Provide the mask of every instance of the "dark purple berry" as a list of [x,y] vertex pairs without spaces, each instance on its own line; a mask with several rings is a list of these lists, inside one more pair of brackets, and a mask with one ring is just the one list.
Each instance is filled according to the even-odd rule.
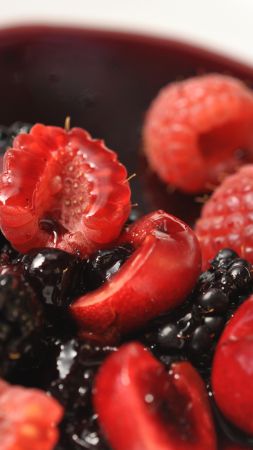
[[225,312],[227,308],[229,303],[229,299],[227,295],[220,289],[216,288],[211,288],[208,290],[199,297],[198,301],[199,305],[204,309],[202,310],[206,313],[217,314]]
[[131,255],[133,252],[133,248],[129,245],[123,245],[110,249],[100,250],[93,255],[90,259],[88,263],[87,270],[87,285],[90,290],[94,290],[101,286],[104,282],[108,281],[121,267],[124,263]]
[[100,450],[107,450],[108,448],[100,432],[92,406],[92,400],[91,396],[94,378],[99,367],[107,355],[111,352],[117,349],[114,347],[101,347],[96,345],[77,341],[76,339],[72,339],[62,344],[55,363],[58,373],[55,379],[49,384],[48,391],[64,406],[65,412],[63,421],[61,425],[61,436],[55,450],[64,450],[68,449],[75,450],[87,449]]
[[20,274],[11,274],[0,275],[0,376],[9,376],[16,367],[28,360],[37,349],[37,345],[43,328],[43,312],[41,304],[37,299],[33,290],[24,280]]
[[75,256],[58,249],[44,248],[32,250],[23,257],[22,262],[24,270],[24,275],[26,279],[35,290],[42,303],[48,306],[53,306],[59,308],[66,308],[77,294],[85,292],[85,277],[80,274],[81,270],[85,271],[86,265],[86,261],[82,262]]
[[220,316],[208,316],[204,318],[204,323],[208,328],[210,332],[210,333],[214,334],[215,337],[218,337],[223,329],[224,327],[225,321],[224,317]]
[[246,260],[239,259],[232,264],[229,269],[229,273],[233,280],[236,287],[239,288],[247,287],[250,284],[251,280],[251,274],[250,270],[249,265]]
[[225,268],[229,266],[234,259],[238,258],[238,254],[234,251],[231,249],[226,248],[221,250],[220,250],[216,256],[211,262],[211,265],[215,268],[219,267],[220,268]]
[[205,325],[201,325],[196,328],[192,334],[192,335],[189,341],[189,349],[194,355],[195,356],[200,354],[208,350],[209,347],[211,346],[212,342],[211,334],[209,328]]
[[183,341],[178,335],[178,327],[174,324],[168,324],[159,330],[158,334],[158,338],[157,338],[159,346],[164,350],[179,349],[183,348]]

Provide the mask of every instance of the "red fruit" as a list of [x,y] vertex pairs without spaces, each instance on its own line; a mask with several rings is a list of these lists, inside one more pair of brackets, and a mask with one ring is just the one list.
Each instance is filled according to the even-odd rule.
[[63,414],[62,408],[54,399],[49,397],[41,391],[34,389],[28,389],[17,386],[11,386],[0,379],[0,446],[1,450],[52,450],[57,442],[58,438],[58,433],[57,426]]
[[214,397],[217,404],[224,415],[239,428],[248,433],[253,434],[253,296],[243,303],[228,324],[218,344],[213,363],[212,374],[212,382]]
[[95,410],[98,414],[98,419],[106,437],[114,450],[192,450],[216,450],[216,438],[207,395],[204,384],[197,372],[188,362],[177,363],[172,365],[170,372],[138,343],[130,343],[120,348],[118,352],[108,357],[100,369],[95,381],[94,398]]
[[211,74],[192,78],[185,81],[172,83],[162,89],[152,104],[147,114],[143,132],[144,148],[151,166],[164,181],[188,193],[195,193],[209,190],[214,185],[219,184],[224,175],[233,171],[245,161],[253,161],[253,93],[241,82],[231,77],[215,74]]
[[179,305],[183,301],[194,285],[199,274],[201,262],[198,242],[192,230],[180,220],[162,211],[157,211],[146,216],[136,222],[127,229],[120,239],[121,244],[128,243],[132,245],[135,250],[130,258],[126,261],[121,269],[106,283],[96,290],[83,296],[72,304],[71,311],[84,334],[91,332],[99,335],[116,336],[130,331],[140,327],[156,316]]
[[84,255],[88,254],[117,238],[125,221],[128,217],[130,206],[130,189],[126,179],[126,168],[118,162],[116,154],[105,147],[103,141],[93,140],[87,132],[78,128],[67,131],[61,128],[41,125],[35,125],[28,134],[21,134],[14,140],[13,147],[5,152],[3,173],[0,179],[0,225],[4,234],[14,247],[21,252],[25,252],[35,247],[56,247],[71,252],[78,252]]
[[237,173],[225,179],[221,186],[217,189],[203,207],[200,219],[196,222],[196,233],[200,242],[204,267],[208,266],[208,261],[214,257],[219,250],[226,247],[234,250],[241,256],[253,263],[253,165],[246,165],[240,169]]

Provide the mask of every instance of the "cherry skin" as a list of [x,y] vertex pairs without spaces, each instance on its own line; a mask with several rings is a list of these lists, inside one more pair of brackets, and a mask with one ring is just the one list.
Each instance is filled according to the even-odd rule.
[[71,305],[71,313],[76,320],[83,334],[92,333],[96,335],[102,335],[104,340],[106,335],[113,339],[142,326],[151,319],[166,311],[174,308],[183,302],[192,289],[200,272],[201,260],[199,245],[193,231],[180,220],[162,211],[156,211],[142,218],[126,229],[120,239],[120,244],[129,244],[134,248],[134,252],[118,272],[100,288],[81,297]]
[[225,329],[218,344],[213,363],[212,374],[212,384],[215,401],[225,417],[242,430],[249,434],[253,434],[253,338],[253,295],[246,302],[242,304]]
[[105,435],[114,450],[134,450],[138,449],[153,450],[216,450],[216,437],[206,390],[203,382],[194,368],[187,361],[173,364],[169,373],[166,371],[165,367],[138,343],[130,343],[121,347],[119,351],[109,356],[98,372],[95,382],[94,397],[94,407]]

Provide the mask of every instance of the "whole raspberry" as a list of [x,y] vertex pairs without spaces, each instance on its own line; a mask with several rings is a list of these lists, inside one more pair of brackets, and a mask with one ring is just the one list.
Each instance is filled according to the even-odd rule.
[[[202,251],[203,263],[204,267],[208,266],[208,261],[214,257],[218,250],[228,247],[236,251],[242,257],[253,263],[253,165],[246,165],[240,169],[237,173],[226,178],[219,188],[218,187],[204,206],[200,218],[196,224],[196,232],[199,239]],[[239,276],[239,274],[233,273],[232,277]]]
[[241,82],[231,77],[215,74],[210,74],[204,76],[192,78],[182,82],[175,82],[162,89],[151,105],[146,117],[143,133],[144,148],[151,167],[157,172],[161,179],[179,189],[189,193],[195,193],[209,190],[220,183],[226,174],[234,172],[243,163],[253,161],[253,93]]

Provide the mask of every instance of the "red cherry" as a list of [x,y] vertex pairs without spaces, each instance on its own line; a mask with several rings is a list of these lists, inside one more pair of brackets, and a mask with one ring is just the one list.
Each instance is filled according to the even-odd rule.
[[253,297],[250,297],[238,310],[227,326],[218,344],[213,363],[212,374],[212,383],[215,401],[225,417],[242,430],[253,435]]
[[180,220],[162,211],[157,211],[144,217],[128,228],[120,239],[120,243],[130,243],[135,250],[131,257],[127,260],[119,272],[100,288],[83,296],[72,304],[71,311],[82,332],[86,333],[91,332],[97,335],[109,335],[114,337],[138,328],[160,314],[176,307],[183,301],[192,289],[200,272],[201,260],[198,242],[192,230]]
[[177,363],[172,365],[170,372],[138,343],[131,343],[121,347],[119,351],[108,357],[100,369],[95,381],[94,398],[94,404],[103,432],[114,450],[134,450],[138,449],[155,450],[216,450],[216,438],[207,395],[204,384],[197,372],[188,362]]

